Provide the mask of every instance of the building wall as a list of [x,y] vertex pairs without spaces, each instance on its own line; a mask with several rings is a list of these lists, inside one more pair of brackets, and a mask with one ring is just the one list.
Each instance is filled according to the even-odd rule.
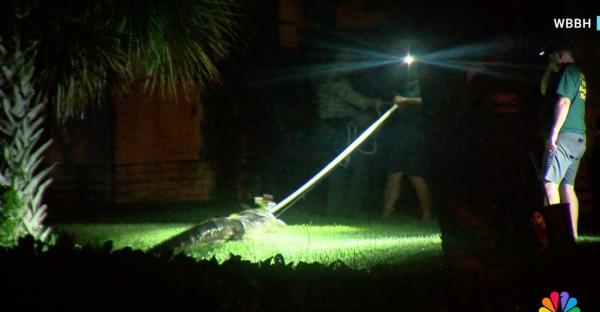
[[112,201],[112,170],[111,127],[110,107],[104,105],[97,107],[90,107],[86,112],[71,118],[62,124],[58,124],[56,120],[51,117],[47,120],[46,134],[54,141],[45,154],[45,164],[55,164],[54,168],[50,173],[50,177],[53,181],[45,194],[45,199],[53,213],[63,213],[70,208],[79,211],[87,209],[90,203],[102,205]]
[[201,159],[204,146],[201,130],[202,116],[202,107],[198,89],[186,98],[181,91],[179,98],[161,96],[158,92],[152,94],[143,90],[143,84],[134,83],[129,92],[120,94],[115,101],[113,112],[113,153],[114,161],[113,198],[116,203],[147,202],[204,201],[210,197],[215,174],[211,165]]
[[389,23],[390,19],[387,12],[381,9],[374,9],[368,10],[369,0],[348,0],[339,3],[334,9],[336,29],[363,28],[367,28]]
[[279,18],[280,22],[279,29],[279,36],[280,46],[284,48],[298,48],[300,44],[300,38],[302,29],[303,11],[302,2],[297,0],[279,0]]

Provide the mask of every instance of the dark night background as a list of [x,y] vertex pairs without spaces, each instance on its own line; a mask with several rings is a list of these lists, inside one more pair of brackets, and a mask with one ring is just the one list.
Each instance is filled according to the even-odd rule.
[[[403,54],[407,45],[420,54],[478,43],[495,44],[496,51],[477,51],[458,58],[463,61],[526,64],[529,68],[491,68],[511,76],[507,78],[480,75],[467,83],[467,72],[419,64],[412,74],[420,76],[428,119],[429,157],[433,159],[435,181],[449,176],[453,181],[466,181],[465,189],[477,185],[490,188],[489,192],[504,193],[508,188],[521,191],[531,183],[523,179],[535,178],[528,157],[529,149],[534,152],[537,136],[535,125],[540,98],[537,91],[546,60],[536,53],[559,33],[552,24],[552,17],[573,16],[596,16],[585,5],[541,6],[521,1],[507,1],[435,4],[386,1],[298,1],[249,4],[248,43],[223,66],[224,84],[210,89],[206,103],[207,157],[215,159],[232,172],[222,172],[222,198],[233,198],[232,185],[227,185],[237,173],[247,171],[253,182],[247,182],[252,194],[273,193],[280,199],[303,182],[329,159],[315,155],[317,112],[315,79],[292,74],[304,71],[307,65],[330,62],[332,49],[325,48],[323,44]],[[597,110],[593,104],[597,96],[594,85],[598,78],[598,34],[593,30],[572,30],[564,34],[574,42],[576,58],[589,80],[590,90],[588,125],[592,134]],[[358,90],[364,94],[389,100],[398,90],[398,85],[405,77],[396,64],[355,72],[350,75]],[[335,15],[341,5],[376,17],[357,27]],[[502,107],[495,99],[504,95],[517,95],[516,107]],[[373,194],[382,189],[384,177],[375,176],[384,168],[375,168]],[[297,11],[288,19],[281,14],[281,5]],[[318,194],[306,198],[308,209],[315,206],[310,200],[318,201]],[[464,163],[468,157],[469,168],[458,168],[452,164]],[[470,194],[486,193],[469,190],[464,190]],[[462,174],[472,174],[476,176],[458,178]],[[468,151],[468,155],[457,156],[462,151]],[[312,192],[319,193],[323,187],[318,187]],[[245,165],[240,164],[240,158],[247,160]],[[444,159],[455,154],[457,159]],[[382,197],[374,194],[373,201]],[[522,182],[524,186],[512,185]],[[537,190],[527,189],[535,194]]]
[[[545,59],[537,54],[554,36],[568,37],[573,44],[575,59],[587,78],[588,90],[587,106],[588,148],[578,176],[581,232],[598,233],[600,157],[600,32],[593,29],[555,30],[552,18],[576,17],[596,19],[600,6],[592,1],[580,2],[487,1],[441,2],[427,1],[357,0],[305,1],[293,0],[247,0],[242,11],[243,39],[228,58],[220,61],[221,82],[207,84],[190,103],[171,100],[162,102],[135,90],[127,100],[110,100],[63,124],[50,120],[47,125],[55,144],[47,159],[59,162],[47,195],[51,223],[155,207],[159,209],[188,204],[219,205],[233,211],[253,202],[251,197],[270,192],[277,202],[297,188],[336,155],[327,153],[319,140],[315,77],[305,76],[309,66],[331,62],[334,51],[326,45],[403,55],[408,45],[415,56],[476,44],[490,44],[496,48],[456,57],[458,61],[514,64],[487,68],[505,74],[505,78],[417,63],[409,75],[397,64],[354,72],[349,75],[359,92],[390,101],[408,76],[420,78],[426,125],[426,157],[430,163],[429,180],[435,201],[434,214],[439,222],[448,269],[440,282],[432,276],[422,281],[418,275],[405,276],[382,269],[371,274],[340,270],[336,273],[311,265],[293,272],[277,266],[255,279],[247,276],[258,274],[260,268],[234,260],[221,269],[213,263],[203,263],[203,269],[194,269],[189,259],[177,258],[170,267],[141,253],[124,251],[111,259],[100,251],[87,250],[76,259],[81,267],[106,261],[117,267],[126,263],[143,263],[139,271],[129,274],[124,285],[147,290],[149,280],[162,285],[148,294],[179,299],[181,303],[190,303],[189,297],[216,294],[191,283],[192,278],[224,283],[240,278],[240,286],[206,304],[209,309],[235,310],[240,300],[250,300],[242,306],[251,311],[254,299],[264,304],[255,310],[269,309],[267,297],[291,296],[278,298],[271,308],[281,310],[335,309],[337,303],[345,303],[343,310],[360,310],[351,304],[371,308],[377,305],[357,295],[368,286],[367,294],[394,310],[398,289],[418,295],[427,310],[435,308],[437,300],[457,300],[456,305],[446,305],[447,310],[471,303],[476,307],[494,299],[495,292],[503,292],[517,303],[501,311],[514,311],[533,305],[526,291],[542,289],[535,279],[551,288],[578,290],[580,301],[591,306],[599,290],[593,277],[599,254],[596,247],[583,247],[569,254],[531,254],[526,251],[534,237],[526,237],[528,215],[543,202],[529,155],[538,155],[541,147],[536,126],[540,103],[539,82],[545,68]],[[385,174],[386,145],[395,139],[385,132],[393,126],[387,124],[376,136],[382,152],[371,157],[370,185],[359,218],[376,221],[381,212]],[[322,299],[323,305],[296,305],[290,280],[305,280],[309,277],[329,279],[328,289],[310,293]],[[309,192],[292,210],[322,215],[327,183],[321,183]],[[107,271],[90,273],[90,279],[110,286],[121,277]],[[409,188],[400,206],[412,208],[417,198]],[[82,301],[96,300],[84,290],[76,290]],[[171,281],[180,287],[168,294],[161,293]],[[45,257],[53,263],[60,263],[59,251]],[[4,263],[19,263],[19,256],[7,256]],[[476,277],[473,269],[483,267],[484,277]],[[228,301],[230,306],[218,306],[217,300]],[[331,285],[347,283],[350,290]],[[291,291],[267,289],[274,285]],[[397,116],[388,123],[403,121]]]

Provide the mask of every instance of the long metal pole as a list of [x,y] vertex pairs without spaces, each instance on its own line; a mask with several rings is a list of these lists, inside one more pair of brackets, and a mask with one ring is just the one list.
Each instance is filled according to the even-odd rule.
[[312,186],[329,173],[342,161],[358,147],[362,143],[393,113],[398,109],[398,105],[394,105],[384,113],[359,136],[334,159],[326,166],[322,169],[303,185],[283,200],[271,208],[269,212],[274,213],[291,203],[305,192]]

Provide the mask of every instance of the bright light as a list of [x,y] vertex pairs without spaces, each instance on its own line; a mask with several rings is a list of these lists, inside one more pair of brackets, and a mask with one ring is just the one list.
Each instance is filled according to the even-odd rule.
[[412,55],[408,54],[403,58],[403,62],[408,65],[411,65],[414,61],[414,57]]

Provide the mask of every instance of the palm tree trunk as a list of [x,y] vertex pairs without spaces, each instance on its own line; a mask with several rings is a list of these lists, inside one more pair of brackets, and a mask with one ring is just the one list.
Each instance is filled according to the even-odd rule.
[[31,235],[36,239],[44,241],[49,237],[50,229],[43,225],[47,207],[42,204],[42,197],[45,190],[50,184],[52,179],[46,178],[52,167],[40,168],[45,150],[50,146],[51,141],[40,142],[43,131],[42,125],[44,119],[41,113],[44,107],[44,103],[35,99],[31,81],[33,70],[32,58],[28,55],[29,49],[21,49],[19,40],[15,40],[15,44],[10,51],[0,42],[0,58],[2,59],[0,71],[0,99],[2,107],[2,112],[0,120],[0,129],[2,133],[3,149],[0,177],[0,182],[3,192],[2,202],[0,206],[0,230],[2,234],[2,242],[9,244],[17,242],[20,237]]

